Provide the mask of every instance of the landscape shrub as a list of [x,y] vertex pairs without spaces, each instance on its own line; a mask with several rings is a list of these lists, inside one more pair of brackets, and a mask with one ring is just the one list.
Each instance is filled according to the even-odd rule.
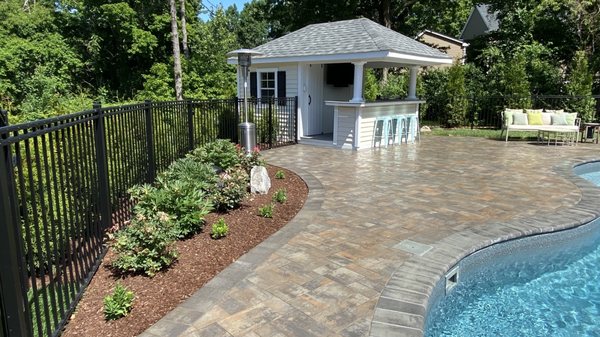
[[228,234],[229,230],[228,226],[223,218],[220,218],[217,222],[212,225],[211,236],[214,239],[218,239],[224,237]]
[[240,150],[233,143],[228,140],[219,139],[213,142],[208,143],[199,147],[193,151],[191,156],[201,162],[214,165],[223,170],[226,170],[231,167],[241,164]]
[[212,204],[203,190],[196,188],[190,183],[185,181],[179,180],[168,181],[163,179],[158,179],[159,188],[148,185],[137,186],[129,190],[132,200],[137,203],[134,207],[134,214],[141,214],[146,217],[150,217],[157,212],[163,212],[167,214],[171,217],[173,224],[173,234],[178,238],[185,238],[201,230],[204,223],[204,218],[212,209]]
[[149,216],[139,213],[134,216],[130,225],[122,229],[116,233],[115,240],[112,245],[117,255],[116,259],[112,262],[112,266],[123,272],[144,273],[149,276],[153,276],[159,271],[165,267],[170,265],[177,257],[177,253],[173,246],[175,238],[172,219],[168,214],[159,211]]
[[249,177],[247,172],[240,166],[230,168],[218,175],[218,181],[210,191],[214,207],[219,211],[224,211],[238,207],[243,198],[247,195]]
[[256,166],[264,166],[265,164],[264,160],[262,160],[260,153],[260,149],[256,146],[250,153],[246,154],[241,147],[238,147],[241,159],[240,163],[243,169],[249,174],[250,174],[252,168]]
[[[210,163],[200,161],[193,156],[190,156],[177,160],[169,166],[168,170],[158,176],[163,181],[180,181],[191,184],[195,188],[199,188],[203,190],[207,190],[209,186],[213,184],[217,181],[214,168]],[[160,187],[160,180],[159,182],[158,181]]]
[[112,294],[105,297],[103,301],[104,305],[104,314],[106,320],[115,320],[128,315],[131,310],[134,297],[134,293],[123,286],[119,283],[117,283]]
[[[158,176],[154,185],[147,184],[135,186],[128,191],[134,204],[132,223],[117,233],[113,245],[117,256],[112,266],[124,272],[142,272],[150,276],[173,262],[177,255],[172,246],[174,240],[191,236],[201,230],[205,223],[204,218],[213,209],[224,211],[237,207],[248,192],[249,175],[247,171],[251,166],[262,163],[258,150],[247,155],[238,147],[228,141],[221,140],[201,147],[185,158],[175,161],[166,171]],[[216,165],[225,170],[216,170]]]

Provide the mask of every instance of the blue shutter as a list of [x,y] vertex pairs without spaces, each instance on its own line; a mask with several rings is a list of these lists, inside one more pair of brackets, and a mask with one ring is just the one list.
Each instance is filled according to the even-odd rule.
[[278,102],[280,106],[285,106],[286,88],[286,72],[284,71],[278,71],[277,74],[277,86],[278,84],[277,91],[277,97],[280,98]]
[[255,72],[250,72],[250,96],[256,98],[257,96],[257,73]]

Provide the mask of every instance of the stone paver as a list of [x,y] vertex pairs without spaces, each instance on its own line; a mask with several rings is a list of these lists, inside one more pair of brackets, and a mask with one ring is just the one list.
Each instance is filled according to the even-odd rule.
[[540,146],[519,142],[504,142],[473,138],[425,137],[420,144],[354,152],[300,145],[266,151],[265,156],[269,163],[292,169],[304,178],[310,190],[306,205],[293,221],[220,274],[175,310],[145,332],[147,336],[421,336],[429,297],[436,284],[457,261],[473,251],[502,240],[580,225],[599,215],[600,189],[591,187],[571,172],[573,164],[600,159],[600,146],[591,144],[574,146]]

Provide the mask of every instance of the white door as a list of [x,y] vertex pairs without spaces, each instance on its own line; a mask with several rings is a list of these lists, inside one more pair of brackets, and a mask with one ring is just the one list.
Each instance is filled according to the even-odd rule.
[[307,114],[305,136],[322,134],[323,132],[322,120],[323,94],[323,82],[324,78],[323,69],[323,65],[319,64],[306,65],[306,90],[304,93],[307,110]]

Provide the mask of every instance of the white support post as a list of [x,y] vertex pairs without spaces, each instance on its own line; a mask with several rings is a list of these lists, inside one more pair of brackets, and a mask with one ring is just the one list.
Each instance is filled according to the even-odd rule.
[[364,65],[367,63],[362,61],[360,62],[353,62],[354,66],[354,84],[353,97],[350,102],[364,102],[363,93],[363,77]]
[[414,66],[410,67],[410,77],[409,82],[408,95],[407,100],[417,100],[416,92],[416,88],[418,72],[419,67],[417,66]]

